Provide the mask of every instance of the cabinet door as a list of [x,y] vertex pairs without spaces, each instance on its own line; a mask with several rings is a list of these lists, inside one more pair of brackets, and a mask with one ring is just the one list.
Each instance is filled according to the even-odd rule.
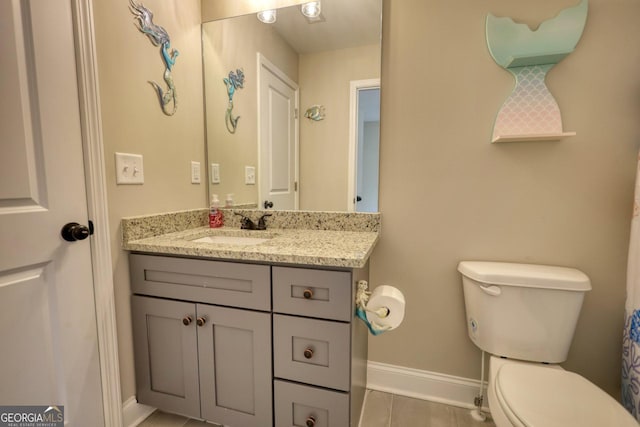
[[132,316],[138,402],[193,417],[200,418],[200,407],[198,378],[197,337],[195,317],[195,304],[147,297],[132,296]]
[[200,382],[202,418],[231,427],[263,427],[272,425],[272,381],[271,321],[270,314],[252,311],[197,304],[197,315],[199,323],[205,322],[203,326],[198,327],[198,348],[200,367]]

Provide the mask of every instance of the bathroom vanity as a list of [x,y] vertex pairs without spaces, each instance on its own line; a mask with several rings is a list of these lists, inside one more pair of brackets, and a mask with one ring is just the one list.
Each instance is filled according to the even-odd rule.
[[355,293],[358,280],[368,280],[367,259],[377,240],[378,231],[351,231],[292,229],[270,229],[264,243],[250,245],[236,244],[214,244],[203,242],[202,236],[244,236],[236,229],[211,230],[200,227],[183,231],[125,241],[125,248],[129,250],[132,296],[132,315],[138,402],[164,410],[233,427],[297,426],[322,427],[358,426],[366,386],[367,328],[355,315]]

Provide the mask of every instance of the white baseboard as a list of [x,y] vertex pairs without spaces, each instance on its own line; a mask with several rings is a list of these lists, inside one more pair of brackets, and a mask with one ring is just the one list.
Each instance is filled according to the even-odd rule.
[[[470,409],[474,407],[474,398],[478,395],[480,381],[439,373],[369,361],[367,365],[367,388],[373,390],[451,405]],[[134,395],[123,403],[123,427],[135,427],[150,415],[156,409],[150,406],[139,404]],[[486,393],[486,381],[483,388],[484,400],[484,410],[488,412]]]
[[123,427],[134,427],[141,423],[145,419],[152,413],[154,412],[156,408],[138,403],[135,396],[132,396],[122,404],[123,408]]
[[[374,390],[425,400],[471,409],[474,405],[474,399],[479,393],[480,381],[438,373],[369,361],[367,365],[367,388]],[[486,381],[483,388],[484,402],[483,409],[488,410],[488,400],[486,396]]]

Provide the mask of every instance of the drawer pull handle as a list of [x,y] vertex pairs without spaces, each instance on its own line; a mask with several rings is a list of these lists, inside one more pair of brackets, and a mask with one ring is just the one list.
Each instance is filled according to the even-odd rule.
[[206,317],[198,317],[196,321],[198,326],[201,327],[205,325],[206,321]]
[[306,359],[311,359],[313,356],[314,352],[313,348],[309,347],[308,347],[304,350],[303,354]]
[[306,420],[305,425],[306,423],[306,427],[314,427],[316,423],[316,420],[314,416],[309,416]]
[[313,290],[308,288],[303,291],[303,297],[306,299],[312,299],[313,295]]
[[192,317],[188,315],[182,319],[182,321],[183,325],[188,326],[192,323]]

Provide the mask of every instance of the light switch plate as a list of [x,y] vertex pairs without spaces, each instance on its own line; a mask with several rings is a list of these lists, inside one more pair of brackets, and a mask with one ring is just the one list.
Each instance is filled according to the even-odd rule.
[[116,184],[144,184],[143,156],[138,154],[120,153],[116,152],[115,155],[116,177]]
[[211,166],[211,183],[215,184],[219,184],[220,182],[220,165],[216,163],[212,163]]
[[200,184],[201,182],[201,173],[200,162],[192,161],[191,162],[191,183],[194,184]]
[[250,185],[255,185],[256,178],[255,173],[255,167],[251,166],[245,166],[245,184]]

